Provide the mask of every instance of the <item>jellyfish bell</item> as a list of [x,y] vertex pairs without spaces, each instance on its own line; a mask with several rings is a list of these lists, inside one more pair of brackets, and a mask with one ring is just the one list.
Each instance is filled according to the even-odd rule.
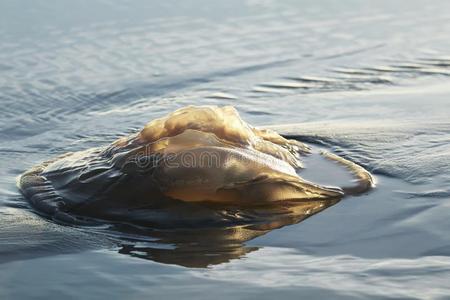
[[[45,214],[71,222],[82,216],[119,221],[133,221],[157,226],[163,224],[180,224],[181,220],[209,222],[233,222],[233,214],[229,214],[222,206],[243,207],[273,206],[304,201],[319,201],[342,198],[348,189],[326,187],[304,180],[295,171],[302,167],[301,156],[309,153],[309,147],[301,142],[284,138],[272,130],[253,127],[243,121],[232,106],[188,106],[146,124],[142,130],[127,137],[120,138],[107,146],[65,154],[37,165],[20,177],[18,184],[20,189],[34,207]],[[325,157],[334,160],[351,170],[359,180],[358,188],[351,191],[364,192],[373,185],[373,179],[367,171],[351,162],[330,154]]]

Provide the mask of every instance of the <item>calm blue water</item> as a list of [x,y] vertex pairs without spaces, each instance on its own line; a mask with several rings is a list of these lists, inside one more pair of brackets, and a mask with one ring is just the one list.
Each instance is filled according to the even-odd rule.
[[[337,299],[450,299],[450,1],[281,1],[259,0],[237,1],[86,1],[49,1],[1,0],[0,9],[0,299],[124,299],[212,299],[300,298]],[[176,241],[133,231],[58,225],[37,215],[18,192],[15,178],[34,164],[63,153],[103,145],[138,129],[150,120],[189,104],[234,105],[246,121],[255,125],[274,125],[277,130],[339,154],[364,166],[376,176],[377,188],[367,195],[349,198],[300,223],[243,239],[241,243],[211,247],[208,240],[231,236],[233,232],[191,233]],[[306,168],[315,169],[311,161]]]

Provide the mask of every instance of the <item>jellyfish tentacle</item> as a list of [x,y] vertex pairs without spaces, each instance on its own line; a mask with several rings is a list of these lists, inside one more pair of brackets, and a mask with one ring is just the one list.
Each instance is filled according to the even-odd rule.
[[375,181],[373,177],[366,169],[359,165],[353,162],[335,154],[327,151],[321,151],[321,155],[330,160],[334,161],[343,166],[347,169],[354,175],[356,184],[355,185],[342,187],[340,188],[344,191],[345,195],[352,195],[354,196],[362,194],[375,187]]

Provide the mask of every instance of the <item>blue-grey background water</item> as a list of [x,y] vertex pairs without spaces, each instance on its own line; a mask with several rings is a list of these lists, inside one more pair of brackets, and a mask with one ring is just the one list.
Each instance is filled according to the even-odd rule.
[[[118,298],[123,299],[182,299],[333,298],[450,299],[450,1],[282,1],[260,0],[234,1],[138,1],[116,0],[45,1],[1,0],[0,9],[0,299]],[[248,241],[227,253],[208,253],[198,249],[176,252],[177,245],[133,236],[119,236],[101,229],[56,224],[37,215],[17,191],[16,177],[32,165],[61,153],[103,145],[136,130],[152,119],[189,104],[234,105],[248,123],[256,125],[281,125],[280,130],[326,148],[364,166],[376,175],[377,189],[363,196],[348,198],[303,222],[272,231]],[[189,261],[213,255],[206,267],[189,267]]]

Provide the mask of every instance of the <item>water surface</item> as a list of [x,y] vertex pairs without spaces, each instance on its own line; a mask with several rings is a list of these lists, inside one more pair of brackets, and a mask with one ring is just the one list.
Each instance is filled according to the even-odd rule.
[[[186,298],[340,298],[447,299],[450,292],[450,219],[450,105],[450,3],[443,1],[256,1],[38,1],[4,1],[0,3],[0,185],[0,299],[37,298]],[[34,164],[63,153],[103,145],[138,129],[150,120],[189,104],[234,105],[249,124],[275,126],[280,132],[341,155],[364,166],[376,176],[377,188],[364,196],[348,198],[301,222],[232,242],[219,238],[232,236],[236,231],[189,231],[174,235],[157,234],[148,229],[70,226],[57,224],[36,214],[18,192],[15,182],[17,176]],[[311,172],[304,175],[321,179],[319,172]],[[313,159],[305,164],[312,169],[315,165]]]

